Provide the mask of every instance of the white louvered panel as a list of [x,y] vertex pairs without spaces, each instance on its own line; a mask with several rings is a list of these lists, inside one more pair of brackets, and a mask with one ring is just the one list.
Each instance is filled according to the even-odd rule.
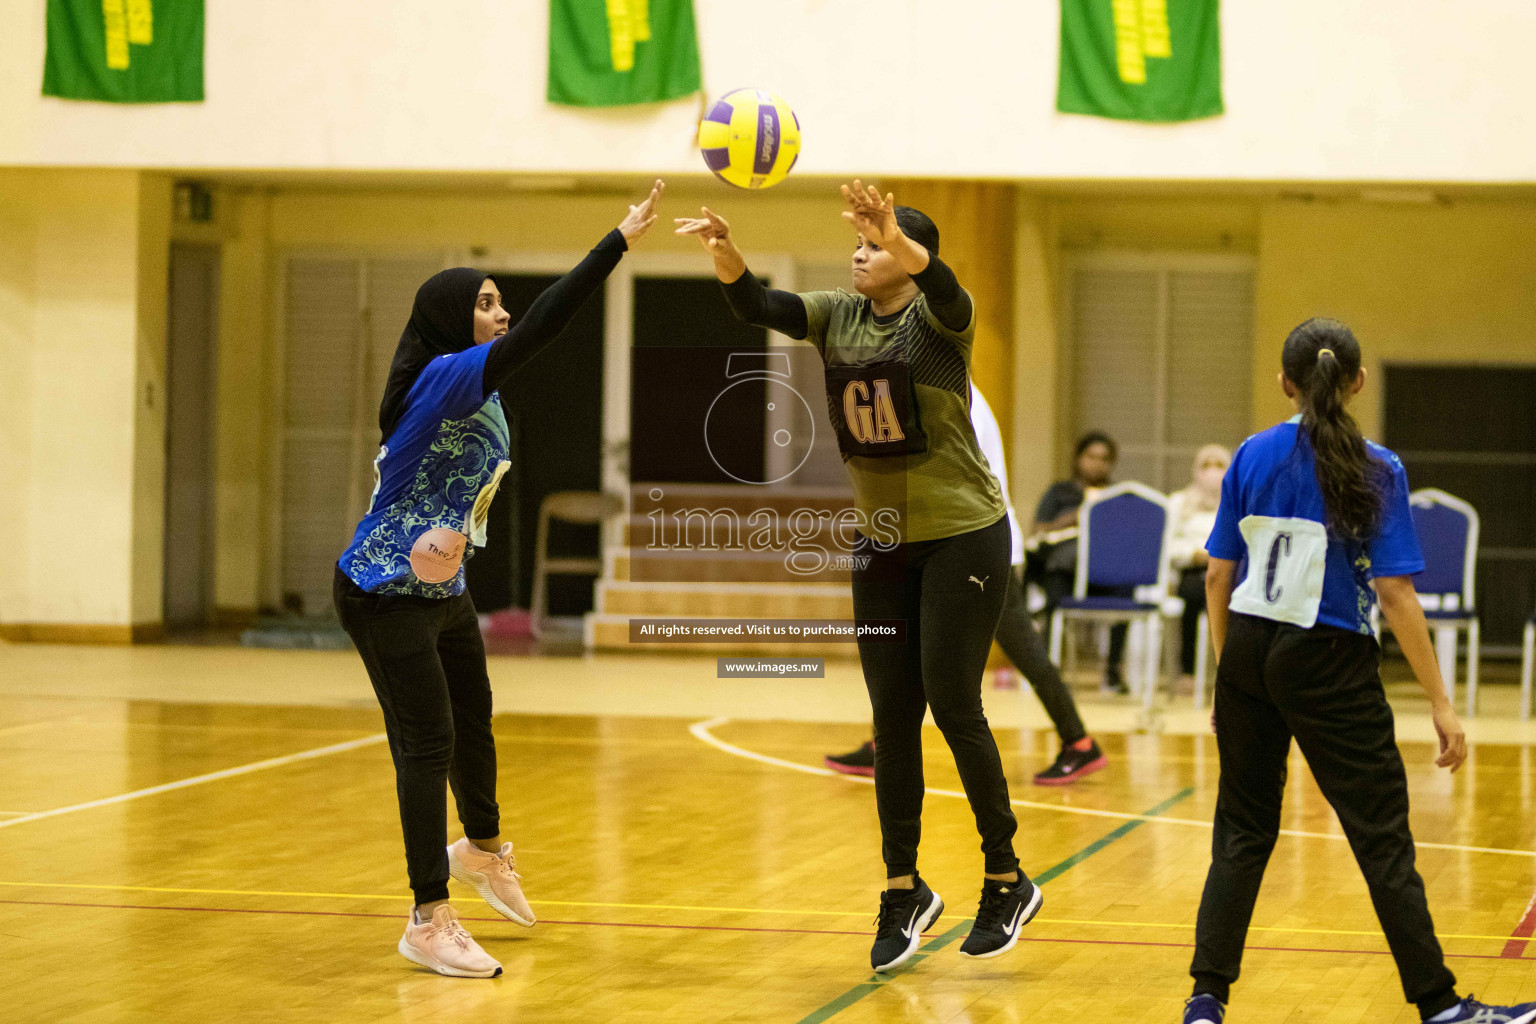
[[300,594],[307,614],[328,610],[333,565],[349,539],[355,521],[349,521],[348,505],[358,343],[360,339],[361,269],[356,260],[295,258],[288,262],[284,346],[285,373],[280,576],[282,594]]
[[356,261],[293,259],[288,264],[285,335],[285,426],[300,429],[349,426],[352,409],[351,381],[360,321],[360,270]]
[[[1074,274],[1072,302],[1072,360],[1076,417],[1079,430],[1104,430],[1123,444],[1151,443],[1154,435],[1158,273],[1138,270],[1083,269]],[[1129,467],[1118,475],[1122,480],[1140,476],[1141,466]]]
[[[1214,442],[1232,448],[1251,432],[1252,402],[1251,384],[1253,280],[1251,272],[1175,272],[1169,274],[1167,435],[1164,439],[1171,449],[1180,448],[1187,464],[1198,446]],[[1168,478],[1171,485],[1180,487],[1189,470],[1186,464]]]
[[352,526],[345,512],[349,482],[343,472],[341,457],[346,450],[347,432],[332,430],[290,432],[285,441],[283,472],[283,537],[281,570],[284,594],[296,593],[302,597],[305,614],[322,614],[329,608],[334,565],[349,540]]

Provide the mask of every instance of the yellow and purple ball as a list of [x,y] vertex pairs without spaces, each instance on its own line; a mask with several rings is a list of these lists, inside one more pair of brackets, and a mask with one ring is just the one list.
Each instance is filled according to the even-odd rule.
[[714,104],[700,124],[698,141],[705,163],[722,180],[741,189],[764,189],[779,183],[790,173],[799,155],[801,142],[800,127],[797,116],[783,99],[762,90],[740,89],[727,94]]

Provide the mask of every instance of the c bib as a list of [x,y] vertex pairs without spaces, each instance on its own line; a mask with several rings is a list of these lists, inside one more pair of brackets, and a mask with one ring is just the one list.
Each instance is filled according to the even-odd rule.
[[1242,584],[1234,591],[1230,605],[1232,611],[1308,628],[1316,624],[1323,591],[1328,541],[1324,525],[1309,519],[1250,515],[1241,520],[1239,528],[1247,544],[1248,572]]

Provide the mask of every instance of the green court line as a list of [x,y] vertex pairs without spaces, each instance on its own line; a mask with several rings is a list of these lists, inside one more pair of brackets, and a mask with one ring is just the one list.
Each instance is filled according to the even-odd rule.
[[[1145,823],[1139,820],[1127,822],[1088,846],[1033,878],[1036,885],[1043,885],[1054,879]],[[1194,788],[1187,788],[1144,813],[1148,817],[1158,816],[1194,794]]]
[[[805,1016],[796,1024],[821,1024],[881,987],[893,977],[906,973],[901,970],[888,977],[876,974]],[[1044,885],[1146,823],[1146,820],[1132,820],[1110,832],[1032,879],[1036,885]],[[973,919],[967,919],[928,941],[920,949],[928,952],[940,950],[967,933],[973,923]],[[1195,794],[1194,788],[1190,786],[1143,813],[1143,818],[1153,818]],[[925,957],[920,953],[914,955],[907,963],[914,964]]]

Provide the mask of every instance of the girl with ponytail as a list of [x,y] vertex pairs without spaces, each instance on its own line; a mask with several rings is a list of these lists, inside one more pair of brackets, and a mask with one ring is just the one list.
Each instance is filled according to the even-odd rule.
[[1436,764],[1455,771],[1466,759],[1465,737],[1446,694],[1412,578],[1425,567],[1410,517],[1405,469],[1393,452],[1364,439],[1347,406],[1367,383],[1359,343],[1347,326],[1330,319],[1310,319],[1293,330],[1284,343],[1279,382],[1298,415],[1247,440],[1238,450],[1222,484],[1221,500],[1210,539],[1206,589],[1211,635],[1219,659],[1214,714],[1221,770],[1210,867],[1197,919],[1193,995],[1185,1004],[1184,1024],[1221,1024],[1268,858],[1278,837],[1288,754],[1293,737],[1347,834],[1398,968],[1405,995],[1426,1021],[1526,1024],[1536,1020],[1536,1003],[1496,1008],[1457,996],[1430,918],[1409,825],[1406,775],[1378,670],[1380,651],[1370,621],[1377,599],[1431,705],[1440,745]]

